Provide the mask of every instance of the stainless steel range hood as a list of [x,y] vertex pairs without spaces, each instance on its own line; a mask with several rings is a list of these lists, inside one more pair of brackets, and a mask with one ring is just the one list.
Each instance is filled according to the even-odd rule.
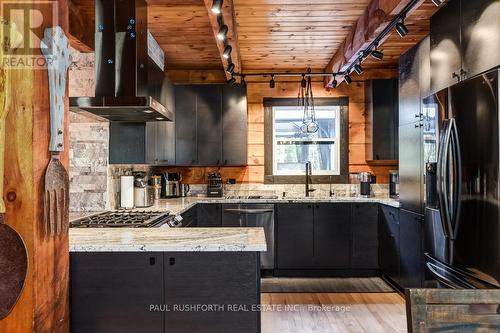
[[112,121],[144,122],[149,121],[173,121],[173,114],[164,104],[166,96],[164,86],[165,75],[164,70],[164,56],[163,52],[154,38],[147,30],[147,5],[145,0],[95,0],[95,75],[96,82],[95,97],[70,97],[70,107],[74,112],[85,111]]

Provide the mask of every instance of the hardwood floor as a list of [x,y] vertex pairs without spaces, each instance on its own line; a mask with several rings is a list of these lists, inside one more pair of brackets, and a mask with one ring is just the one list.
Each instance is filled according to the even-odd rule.
[[365,332],[372,333],[407,332],[406,316],[404,299],[396,293],[262,293],[261,297],[262,307],[262,333],[269,333],[313,333],[346,333],[350,332],[357,333]]

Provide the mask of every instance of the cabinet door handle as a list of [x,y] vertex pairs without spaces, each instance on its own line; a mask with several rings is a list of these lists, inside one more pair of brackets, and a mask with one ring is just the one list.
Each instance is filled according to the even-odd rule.
[[420,118],[424,115],[421,113],[417,113],[419,114],[415,114],[415,118]]
[[455,72],[452,73],[452,78],[456,78],[459,83],[460,80],[460,75]]
[[217,163],[215,164],[219,165],[220,164],[220,160],[217,160]]
[[169,260],[169,265],[171,266],[175,265],[175,261],[176,261],[174,257],[170,257]]
[[154,257],[150,257],[149,260],[150,265],[152,265],[152,266],[156,264],[156,258]]
[[191,163],[191,164],[195,164],[195,160],[193,159]]
[[227,159],[224,161],[224,165],[227,165],[228,164],[228,160]]
[[423,127],[423,124],[421,123],[417,123],[419,124],[415,124],[415,128]]

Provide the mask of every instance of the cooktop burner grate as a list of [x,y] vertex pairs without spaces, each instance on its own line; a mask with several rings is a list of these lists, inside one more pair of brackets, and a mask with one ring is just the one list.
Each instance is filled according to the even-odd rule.
[[150,227],[159,226],[166,223],[173,218],[168,212],[156,211],[112,211],[86,217],[70,222],[70,227]]

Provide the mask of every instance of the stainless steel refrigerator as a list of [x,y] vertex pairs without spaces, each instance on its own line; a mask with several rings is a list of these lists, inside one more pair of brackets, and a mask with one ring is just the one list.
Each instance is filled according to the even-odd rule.
[[426,276],[425,280],[426,286],[432,286],[454,288],[500,288],[500,130],[499,77],[500,69],[496,69],[459,83],[424,99],[423,106],[426,114],[432,115],[425,126],[436,128],[429,135],[427,148],[429,152],[426,167],[426,186],[424,241]]

